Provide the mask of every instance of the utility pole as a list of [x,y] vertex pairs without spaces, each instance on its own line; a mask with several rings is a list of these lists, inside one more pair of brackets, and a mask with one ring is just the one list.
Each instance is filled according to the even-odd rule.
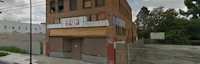
[[30,0],[30,64],[32,64],[32,1]]
[[[1,3],[4,3],[4,1],[2,0],[0,0]],[[2,12],[3,11],[0,11],[0,15]]]

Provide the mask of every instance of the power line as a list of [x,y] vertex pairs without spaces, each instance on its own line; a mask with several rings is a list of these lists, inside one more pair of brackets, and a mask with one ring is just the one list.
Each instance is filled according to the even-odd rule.
[[[25,5],[20,5],[12,7],[8,7],[2,8],[0,10],[6,9],[10,9],[18,7],[29,6],[31,4],[23,4]],[[44,2],[46,1],[40,1],[32,3],[33,4],[35,4]]]
[[[0,12],[11,11],[21,9],[31,8],[29,7],[20,7],[22,8],[10,9],[2,11]],[[50,5],[50,3],[48,4],[44,4],[32,6],[32,7],[36,7],[44,5]],[[68,1],[63,1],[66,2]],[[59,2],[54,2],[57,3]],[[0,8],[0,10],[1,10],[1,9]]]
[[[31,8],[29,7],[22,7],[20,8],[12,9],[1,11],[2,12],[11,11],[21,9]],[[37,5],[31,7],[36,7],[44,5],[47,5],[45,4],[40,4],[42,5]]]

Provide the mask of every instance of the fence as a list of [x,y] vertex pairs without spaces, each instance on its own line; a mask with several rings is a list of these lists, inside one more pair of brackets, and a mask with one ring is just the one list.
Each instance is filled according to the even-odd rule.
[[[0,46],[14,46],[23,50],[26,50],[28,53],[30,50],[30,46],[29,35],[27,34],[0,34]],[[41,54],[43,51],[43,55],[45,52],[44,50],[45,46],[45,35],[37,34],[38,35],[34,34],[33,36],[32,49],[32,53],[35,54]]]

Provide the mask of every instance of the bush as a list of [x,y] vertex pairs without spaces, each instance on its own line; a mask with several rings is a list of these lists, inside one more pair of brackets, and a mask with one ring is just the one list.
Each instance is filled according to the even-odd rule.
[[14,46],[2,46],[1,48],[0,46],[0,50],[5,51],[17,53],[26,54],[28,53],[24,50],[22,50]]
[[0,52],[0,57],[1,57],[9,55],[9,53],[4,52]]

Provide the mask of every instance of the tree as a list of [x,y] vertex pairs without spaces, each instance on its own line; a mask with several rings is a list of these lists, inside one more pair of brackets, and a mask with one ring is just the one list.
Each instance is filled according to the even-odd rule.
[[200,0],[185,0],[184,3],[187,7],[189,9],[187,10],[189,11],[185,12],[181,10],[180,11],[181,14],[188,17],[188,16],[192,15],[193,17],[191,18],[195,19],[200,18]]
[[190,34],[190,39],[193,40],[200,40],[200,29],[199,31],[200,27],[200,19],[191,19],[190,21],[192,22],[189,24],[188,31],[189,36]]
[[139,37],[144,35],[148,33],[147,26],[149,23],[148,19],[149,17],[149,11],[147,7],[143,6],[137,16],[137,18],[135,22],[136,26],[137,26],[137,30]]

